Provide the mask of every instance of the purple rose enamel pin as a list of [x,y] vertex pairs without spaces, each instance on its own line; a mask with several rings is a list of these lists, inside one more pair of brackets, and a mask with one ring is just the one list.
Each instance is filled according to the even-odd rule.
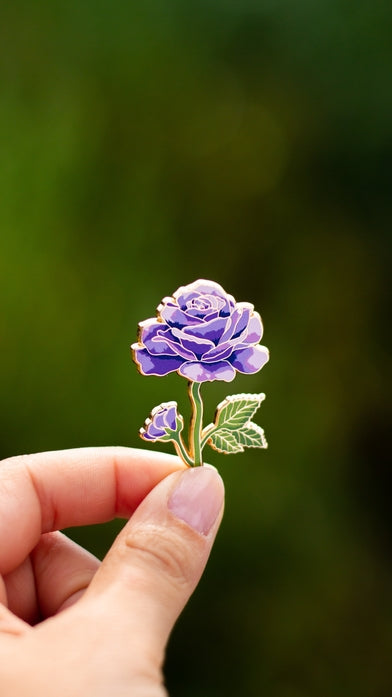
[[268,349],[260,344],[263,328],[260,316],[249,302],[237,302],[216,282],[200,279],[186,286],[181,287],[170,297],[165,297],[157,309],[157,317],[145,320],[139,324],[138,342],[131,346],[134,361],[142,375],[164,376],[174,371],[188,380],[188,388],[192,409],[192,415],[187,446],[182,435],[184,420],[177,410],[177,403],[173,401],[161,404],[153,409],[140,432],[141,437],[147,441],[172,441],[177,453],[188,466],[203,465],[202,452],[206,443],[217,451],[227,454],[242,452],[245,447],[267,448],[263,430],[251,420],[264,398],[264,394],[239,394],[226,397],[217,407],[214,421],[203,428],[203,404],[200,391],[202,383],[216,380],[231,382],[238,372],[245,374],[257,373],[269,359]]

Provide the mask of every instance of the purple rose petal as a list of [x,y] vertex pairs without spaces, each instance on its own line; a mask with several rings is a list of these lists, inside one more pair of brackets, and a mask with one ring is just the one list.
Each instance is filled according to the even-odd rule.
[[251,305],[247,306],[244,304],[238,304],[236,309],[240,310],[241,314],[236,325],[233,333],[231,337],[232,341],[233,340],[240,337],[241,335],[247,328],[253,308]]
[[184,328],[183,332],[186,337],[194,337],[200,339],[206,339],[215,345],[219,342],[227,324],[227,318],[217,318],[202,324],[198,324],[192,327],[188,327]]
[[165,418],[166,414],[165,410],[161,409],[156,414],[152,413],[153,419],[153,423],[156,428],[164,431],[165,427],[167,426]]
[[202,356],[203,354],[214,346],[213,342],[207,339],[203,339],[189,335],[185,330],[181,330],[174,328],[171,333],[180,341],[181,345],[185,350],[193,352],[196,357]]
[[151,441],[155,441],[156,439],[156,438],[150,435],[148,431],[142,430],[140,432],[141,437],[145,440]]
[[269,353],[266,347],[257,345],[257,346],[235,350],[229,360],[233,367],[240,372],[250,374],[258,372],[269,359]]
[[172,430],[176,430],[177,424],[177,404],[174,403],[174,404],[169,407],[166,411],[165,416],[166,425]]
[[212,310],[214,311],[209,311],[208,314],[205,315],[202,321],[205,323],[209,322],[210,321],[219,317],[221,313],[220,314],[219,310]]
[[240,309],[235,308],[230,316],[226,319],[227,323],[224,331],[220,339],[220,343],[222,344],[231,339],[232,335],[239,320],[241,316],[241,312]]
[[186,312],[182,310],[177,306],[167,303],[169,304],[159,306],[158,309],[160,316],[168,325],[172,327],[176,327],[181,329],[187,326],[193,326],[198,323],[203,324],[203,319],[196,318],[192,316]]
[[173,296],[178,303],[179,307],[183,310],[187,309],[187,304],[193,299],[199,297],[199,293],[194,290],[189,290],[190,286],[186,287],[179,288]]
[[186,363],[180,368],[179,373],[190,380],[197,382],[201,382],[219,380],[229,382],[233,380],[235,376],[235,370],[228,362],[224,361],[210,365],[200,362]]
[[219,361],[224,360],[229,358],[233,352],[233,347],[230,343],[229,346],[227,343],[222,346],[215,347],[210,351],[203,355],[203,363],[213,363]]
[[185,360],[178,356],[169,356],[165,355],[159,356],[152,355],[145,349],[140,348],[136,343],[136,348],[133,349],[134,353],[134,358],[138,365],[141,373],[145,375],[149,375],[164,376],[179,369]]
[[185,360],[193,360],[196,358],[196,354],[188,347],[184,347],[178,338],[172,335],[176,332],[182,332],[174,327],[173,330],[170,330],[165,333],[165,340],[168,345],[172,348],[174,352],[180,356]]
[[139,327],[141,328],[140,339],[141,343],[148,349],[149,353],[157,355],[176,355],[176,353],[167,342],[165,336],[168,331],[166,325],[153,319],[140,323]]
[[201,309],[192,307],[187,307],[187,314],[193,318],[195,320],[199,320],[200,324],[204,322],[204,317],[206,313],[206,311],[209,311],[209,308],[205,309]]
[[254,312],[250,319],[248,326],[247,332],[247,336],[242,340],[246,343],[258,344],[262,337],[263,333],[263,327],[260,315],[256,312]]
[[150,422],[152,423],[148,424],[147,433],[150,437],[156,439],[161,437],[165,435],[165,430],[162,428],[157,427],[154,422]]

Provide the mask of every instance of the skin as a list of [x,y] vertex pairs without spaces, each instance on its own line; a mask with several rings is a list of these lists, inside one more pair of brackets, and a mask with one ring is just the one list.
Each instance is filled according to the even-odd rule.
[[[209,531],[201,533],[173,514],[167,504],[173,490],[189,472],[177,457],[125,448],[86,448],[9,458],[0,463],[0,694],[4,697],[161,697],[167,694],[163,686],[162,665],[167,639],[176,620],[197,584],[204,569],[222,516],[223,506],[223,486],[218,474],[211,475],[219,512]],[[102,563],[58,531],[64,528],[108,521],[118,516],[129,519]]]

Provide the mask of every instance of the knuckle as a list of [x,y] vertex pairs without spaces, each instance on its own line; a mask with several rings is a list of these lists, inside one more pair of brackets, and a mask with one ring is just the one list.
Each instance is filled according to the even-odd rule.
[[131,550],[133,563],[140,562],[143,568],[148,567],[149,571],[160,576],[164,575],[168,579],[177,587],[182,586],[188,586],[194,578],[194,574],[196,554],[194,544],[187,544],[183,536],[178,531],[163,529],[152,525],[147,527],[143,527],[134,529],[126,535],[125,544],[127,551]]

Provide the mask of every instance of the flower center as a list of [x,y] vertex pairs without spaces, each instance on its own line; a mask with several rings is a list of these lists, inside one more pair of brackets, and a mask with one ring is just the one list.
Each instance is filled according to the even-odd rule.
[[188,305],[189,309],[195,309],[203,311],[205,311],[209,309],[211,305],[209,301],[207,299],[199,298],[194,298]]

